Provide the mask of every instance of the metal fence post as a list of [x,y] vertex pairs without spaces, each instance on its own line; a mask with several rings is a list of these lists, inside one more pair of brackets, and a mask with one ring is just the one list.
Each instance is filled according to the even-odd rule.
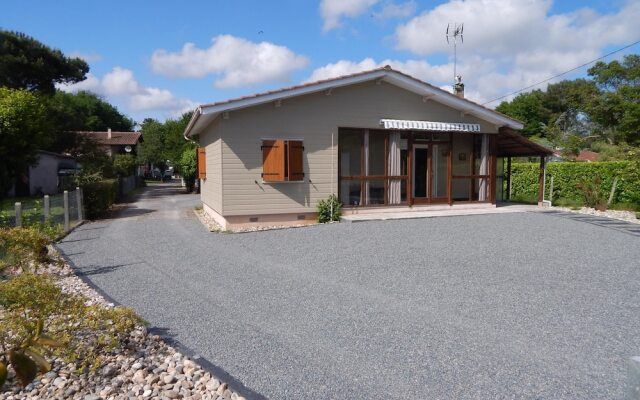
[[77,212],[78,220],[81,221],[83,220],[82,199],[82,196],[80,187],[76,187],[76,198]]
[[22,206],[20,202],[16,202],[15,205],[15,226],[18,227],[22,227]]
[[51,216],[50,209],[50,200],[49,195],[44,195],[44,201],[43,199],[44,207],[44,221],[47,222],[49,221]]
[[64,228],[65,232],[70,230],[69,217],[69,198],[68,191],[65,190],[63,194],[64,217]]
[[554,177],[552,174],[550,184],[550,190],[549,197],[550,205],[554,204],[553,203],[553,199],[554,183]]

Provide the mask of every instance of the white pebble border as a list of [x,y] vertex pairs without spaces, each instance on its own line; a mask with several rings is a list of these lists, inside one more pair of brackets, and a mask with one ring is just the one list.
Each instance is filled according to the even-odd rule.
[[[104,363],[94,372],[78,374],[74,363],[69,364],[58,358],[49,358],[53,369],[44,375],[40,375],[30,384],[23,388],[17,383],[12,367],[8,369],[8,380],[0,391],[0,400],[37,399],[108,400],[186,399],[191,400],[245,400],[242,396],[230,390],[227,383],[222,382],[193,361],[164,342],[160,336],[148,333],[145,326],[137,326],[130,334],[127,341],[104,357]],[[110,308],[116,306],[106,300],[97,292],[78,277],[66,263],[59,263],[60,267],[53,263],[44,268],[40,268],[37,272],[54,275],[60,278],[57,283],[63,292],[85,296],[88,304],[96,304]]]
[[640,224],[640,219],[636,218],[636,213],[631,211],[617,210],[613,210],[599,211],[593,208],[585,207],[575,210],[570,208],[564,207],[559,207],[555,206],[550,208],[559,210],[591,215],[621,220],[637,224]]

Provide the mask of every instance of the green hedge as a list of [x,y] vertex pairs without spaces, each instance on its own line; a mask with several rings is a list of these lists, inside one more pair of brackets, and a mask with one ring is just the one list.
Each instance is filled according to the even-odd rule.
[[[601,178],[600,192],[604,199],[608,199],[614,180],[617,176],[618,181],[613,203],[625,203],[640,204],[640,162],[634,161],[613,161],[609,162],[553,162],[547,164],[547,174],[545,198],[549,198],[550,183],[552,175],[554,182],[553,200],[566,199],[582,201],[584,197],[576,185],[580,182],[586,180],[592,181],[596,177]],[[512,198],[537,196],[539,167],[539,163],[514,163],[512,167]]]
[[108,179],[84,184],[82,188],[83,190],[83,196],[86,215],[87,219],[95,219],[104,217],[111,206],[115,201],[118,194],[118,181],[115,179]]

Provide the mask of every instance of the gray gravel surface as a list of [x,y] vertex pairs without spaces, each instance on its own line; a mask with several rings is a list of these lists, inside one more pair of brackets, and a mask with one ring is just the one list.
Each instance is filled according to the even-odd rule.
[[82,272],[115,300],[133,307],[147,320],[209,360],[255,392],[272,399],[368,398],[417,399],[608,399],[624,397],[627,359],[640,353],[640,238],[617,230],[542,213],[518,213],[338,224],[242,234],[210,234],[188,210],[197,203],[197,196],[177,194],[171,185],[149,188],[142,198],[118,218],[87,224],[77,229],[58,246]]

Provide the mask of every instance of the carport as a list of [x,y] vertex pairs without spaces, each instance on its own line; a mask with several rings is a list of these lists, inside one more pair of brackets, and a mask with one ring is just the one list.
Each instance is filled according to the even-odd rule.
[[505,200],[510,200],[511,187],[512,157],[538,157],[540,161],[540,165],[538,181],[539,186],[538,193],[538,204],[541,205],[543,200],[546,165],[546,157],[553,154],[552,150],[536,143],[519,134],[514,130],[508,127],[501,127],[498,134],[497,141],[498,152],[497,153],[498,158],[506,159],[507,165],[505,173],[505,177],[507,185]]

